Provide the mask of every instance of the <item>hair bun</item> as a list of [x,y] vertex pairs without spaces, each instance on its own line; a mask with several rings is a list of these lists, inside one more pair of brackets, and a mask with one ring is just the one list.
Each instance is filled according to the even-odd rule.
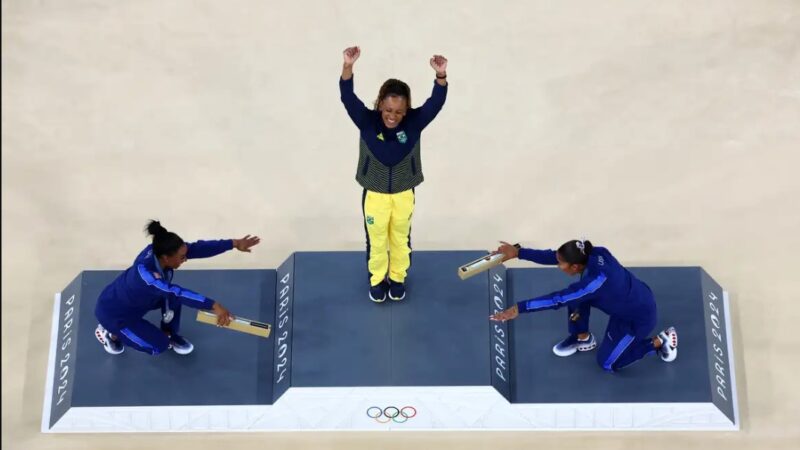
[[146,229],[149,235],[154,236],[160,235],[168,232],[160,223],[159,221],[155,220],[150,220],[147,225]]

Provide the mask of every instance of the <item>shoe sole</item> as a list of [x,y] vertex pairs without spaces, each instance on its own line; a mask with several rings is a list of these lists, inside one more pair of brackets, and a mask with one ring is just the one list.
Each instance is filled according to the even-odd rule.
[[569,351],[561,351],[557,350],[554,346],[553,351],[553,352],[556,356],[563,357],[568,357],[578,352],[577,348],[573,348]]
[[190,354],[193,350],[193,346],[187,350],[180,350],[177,348],[173,346],[172,348],[174,352],[180,355],[186,355]]
[[105,343],[104,333],[100,330],[102,329],[98,327],[95,331],[95,335],[97,339],[101,344],[101,345],[105,345],[106,341]]
[[677,346],[678,344],[678,338],[676,330],[672,327],[671,327],[664,331],[668,331],[659,334],[659,337],[662,341],[662,346],[671,340],[673,334],[675,346],[667,357],[664,357],[662,353],[659,352],[662,360],[666,362],[673,362],[677,358],[678,350]]
[[112,355],[118,355],[124,352],[124,348],[126,347],[120,347],[122,348],[118,351],[114,351],[112,350],[108,347],[104,345],[104,348],[106,352]]
[[389,298],[394,301],[400,301],[404,299],[406,295],[406,293],[404,293],[401,297],[397,298],[393,297],[390,293],[389,296]]
[[579,345],[567,352],[557,350],[557,345],[553,347],[553,353],[558,356],[563,357],[567,357],[579,352],[591,351],[597,347],[596,340],[588,344]]

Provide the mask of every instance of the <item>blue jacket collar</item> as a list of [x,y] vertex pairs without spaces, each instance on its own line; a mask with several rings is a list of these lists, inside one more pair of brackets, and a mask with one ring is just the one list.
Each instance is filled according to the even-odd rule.
[[154,253],[152,256],[155,266],[156,269],[164,280],[167,280],[167,278],[164,271]]

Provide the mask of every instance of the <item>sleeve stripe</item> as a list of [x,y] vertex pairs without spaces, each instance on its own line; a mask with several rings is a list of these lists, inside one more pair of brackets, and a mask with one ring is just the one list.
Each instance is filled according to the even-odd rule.
[[562,296],[556,295],[550,298],[538,300],[532,300],[525,302],[525,310],[529,311],[551,307],[557,304],[561,304],[580,299],[597,291],[604,284],[608,277],[602,272],[584,287],[574,292],[571,292]]
[[170,286],[162,281],[157,279],[140,263],[137,267],[138,272],[143,281],[149,286],[153,286],[166,294],[170,294],[190,300],[202,303],[204,303],[206,299],[204,296],[185,290],[175,286]]

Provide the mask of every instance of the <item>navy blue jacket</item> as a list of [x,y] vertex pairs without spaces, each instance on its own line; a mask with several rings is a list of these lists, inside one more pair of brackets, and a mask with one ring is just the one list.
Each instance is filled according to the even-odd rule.
[[[447,85],[443,86],[435,82],[431,96],[421,107],[408,109],[407,113],[395,128],[390,129],[386,128],[381,117],[381,111],[367,108],[354,92],[353,76],[347,80],[340,79],[339,83],[340,87],[341,100],[348,114],[360,131],[360,135],[376,158],[383,164],[390,167],[396,164],[406,157],[420,139],[422,130],[436,117],[445,103],[447,92]],[[401,135],[405,139],[398,139]]]
[[[517,303],[520,313],[559,308],[568,305],[588,304],[601,310],[609,315],[638,322],[651,318],[655,311],[655,302],[650,288],[619,263],[608,250],[602,247],[594,247],[579,281],[571,284],[565,289]],[[535,250],[522,248],[519,252],[519,258],[545,265],[557,265],[556,251],[550,250]]]
[[[98,319],[109,326],[113,326],[121,321],[141,318],[150,310],[159,309],[164,299],[194,308],[207,310],[212,308],[214,300],[172,283],[173,269],[163,270],[152,251],[152,245],[148,245],[136,258],[132,266],[122,273],[101,292],[95,310]],[[187,259],[204,258],[215,256],[233,248],[233,240],[223,240],[199,241],[187,244]]]

